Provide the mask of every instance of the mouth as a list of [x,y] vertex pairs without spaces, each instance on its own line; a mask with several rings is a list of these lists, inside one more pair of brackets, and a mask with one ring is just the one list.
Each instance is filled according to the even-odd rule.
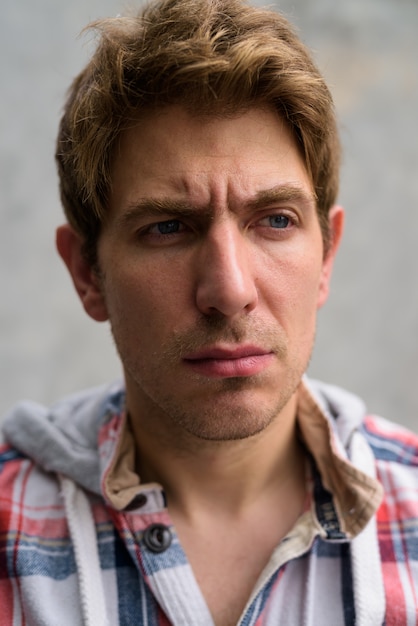
[[216,346],[203,349],[185,356],[183,360],[185,364],[195,372],[201,375],[216,378],[244,377],[253,376],[260,373],[270,366],[274,358],[274,352],[254,345],[243,345],[239,346],[224,347]]

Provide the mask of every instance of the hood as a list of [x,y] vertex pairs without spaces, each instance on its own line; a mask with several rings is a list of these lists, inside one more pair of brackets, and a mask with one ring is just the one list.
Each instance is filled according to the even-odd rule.
[[101,456],[98,444],[99,431],[107,417],[121,414],[124,409],[124,388],[121,382],[111,384],[80,392],[64,398],[49,408],[30,401],[22,401],[5,416],[2,429],[5,441],[35,462],[46,471],[59,473],[69,477],[83,487],[94,493],[100,494],[101,468]]

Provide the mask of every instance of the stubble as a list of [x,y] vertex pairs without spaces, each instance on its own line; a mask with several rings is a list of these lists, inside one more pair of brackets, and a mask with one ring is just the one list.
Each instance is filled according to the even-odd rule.
[[[296,391],[310,356],[305,361],[291,358],[284,332],[260,322],[246,318],[233,324],[221,316],[208,316],[200,319],[193,329],[174,333],[145,363],[139,348],[127,341],[119,324],[112,323],[112,332],[123,363],[127,380],[128,404],[130,399],[136,410],[131,410],[132,418],[141,422],[143,428],[154,431],[154,435],[180,437],[184,434],[200,440],[213,441],[228,441],[244,439],[257,435],[278,418]],[[252,376],[215,379],[204,377],[188,369],[182,363],[187,355],[214,345],[223,343],[230,344],[252,343],[262,347],[273,353],[281,375],[275,381],[269,371]]]

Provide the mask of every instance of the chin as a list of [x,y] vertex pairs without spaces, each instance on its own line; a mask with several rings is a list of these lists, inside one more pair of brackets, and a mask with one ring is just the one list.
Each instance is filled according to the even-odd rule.
[[[290,404],[294,396],[294,390],[283,395],[267,401],[265,395],[252,392],[246,393],[240,390],[242,379],[230,379],[229,392],[208,402],[206,406],[195,406],[189,410],[170,411],[170,416],[176,427],[198,439],[209,441],[233,441],[246,439],[256,436],[270,427],[284,413],[284,409]],[[286,411],[286,418],[293,415],[293,410]]]

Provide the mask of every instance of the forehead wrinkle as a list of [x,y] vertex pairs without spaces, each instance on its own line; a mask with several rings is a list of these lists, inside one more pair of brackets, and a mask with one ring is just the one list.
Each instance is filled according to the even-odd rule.
[[[202,209],[207,211],[212,217],[217,213],[221,212],[224,208],[233,213],[238,213],[241,211],[254,211],[262,209],[272,204],[282,204],[288,202],[294,202],[306,208],[315,208],[317,200],[316,195],[310,186],[308,188],[299,182],[283,182],[266,189],[262,189],[253,193],[248,193],[249,197],[245,198],[245,192],[242,192],[242,186],[233,181],[234,185],[228,183],[224,192],[220,191],[217,185],[210,190],[210,198],[207,207],[200,203],[196,203],[197,211],[201,205]],[[190,202],[191,206],[195,206],[195,202]],[[191,192],[188,186],[186,192]]]

